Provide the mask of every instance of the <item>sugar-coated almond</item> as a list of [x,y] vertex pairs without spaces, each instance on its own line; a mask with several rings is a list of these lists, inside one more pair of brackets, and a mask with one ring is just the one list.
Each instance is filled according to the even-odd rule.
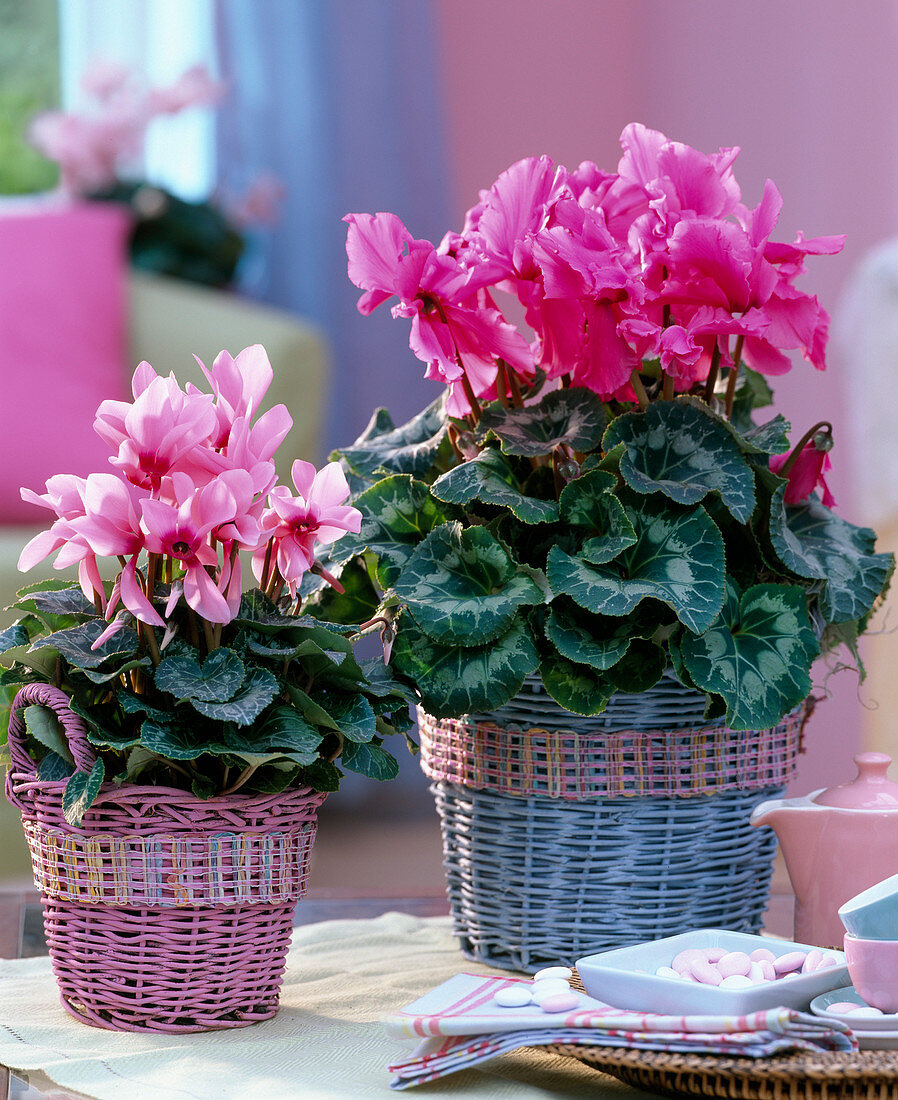
[[717,969],[724,978],[731,976],[747,976],[750,970],[751,965],[751,961],[746,953],[735,951],[726,954],[716,962]]
[[699,959],[694,961],[691,967],[691,972],[694,978],[699,982],[706,985],[719,986],[722,980],[722,975],[714,966],[703,960]]
[[692,948],[685,949],[677,954],[670,964],[672,968],[678,971],[691,968],[691,964],[697,960],[705,961],[704,953],[699,949]]
[[774,953],[771,949],[761,947],[756,949],[749,953],[750,960],[760,962],[764,961],[773,962],[776,957]]
[[532,1000],[531,989],[525,983],[521,983],[500,989],[495,994],[493,999],[500,1007],[522,1007],[531,1004]]
[[765,973],[761,962],[755,961],[751,962],[748,976],[752,984],[760,984],[773,979],[772,967],[769,978]]
[[580,1003],[579,996],[575,993],[570,991],[567,993],[561,993],[552,995],[544,998],[539,1001],[539,1007],[543,1012],[550,1013],[557,1013],[569,1011],[577,1008]]
[[745,988],[754,984],[748,976],[739,974],[731,974],[722,978],[719,988]]
[[825,1012],[831,1014],[842,1015],[851,1014],[863,1007],[855,1002],[835,1002],[826,1007]]
[[805,953],[800,951],[793,951],[785,953],[774,960],[773,965],[777,976],[780,977],[794,972],[800,970],[804,962],[805,957]]
[[656,971],[656,976],[678,979],[680,978],[681,974],[669,966],[659,966]]
[[826,969],[842,965],[838,959],[831,953],[824,953],[816,968],[818,970]]
[[857,1007],[855,1011],[852,1014],[853,1017],[868,1018],[879,1016],[883,1016],[884,1014],[881,1010],[872,1006],[861,1005]]
[[569,992],[570,986],[567,980],[559,978],[549,978],[538,981],[534,981],[531,987],[531,994],[534,1001],[540,1001],[542,997],[557,994],[561,994]]
[[817,969],[823,956],[823,952],[814,947],[806,956],[802,966],[802,973],[810,973]]
[[533,976],[534,982],[546,979],[570,979],[574,973],[571,968],[564,966],[550,966],[537,971]]
[[728,954],[727,949],[718,947],[716,948],[713,947],[705,949],[704,954],[707,961],[712,964],[716,964],[721,959]]
[[773,961],[762,959],[759,963],[765,980],[772,981],[776,979],[777,975],[775,970]]

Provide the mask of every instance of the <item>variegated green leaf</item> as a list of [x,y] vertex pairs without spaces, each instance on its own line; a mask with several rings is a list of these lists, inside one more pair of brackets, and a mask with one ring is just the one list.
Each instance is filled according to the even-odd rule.
[[507,460],[497,448],[489,445],[473,459],[463,463],[444,474],[434,482],[432,489],[434,496],[445,502],[462,505],[478,500],[484,503],[507,507],[520,522],[532,524],[558,520],[558,504],[553,500],[544,500],[525,495]]
[[397,474],[380,480],[356,498],[354,504],[363,514],[359,535],[347,534],[335,546],[331,559],[344,561],[368,547],[378,558],[378,578],[386,588],[392,585],[411,553],[432,529],[446,521],[445,511],[426,484],[407,475]]
[[554,546],[549,552],[547,574],[552,590],[571,596],[580,606],[597,614],[619,616],[628,615],[644,598],[653,598],[670,606],[682,623],[697,634],[708,628],[718,615],[724,598],[725,572],[723,540],[717,527],[701,507],[679,510],[645,496],[626,504],[625,509],[638,540],[609,565],[593,565],[582,556],[573,556]]
[[244,663],[232,649],[220,648],[207,655],[201,665],[198,660],[187,656],[166,657],[157,667],[154,678],[156,686],[181,700],[187,699],[208,702],[223,702],[234,696],[243,682],[245,671]]
[[780,454],[789,449],[789,441],[788,434],[791,425],[780,413],[761,425],[754,426],[746,431],[742,436],[743,440],[766,455]]
[[93,619],[68,629],[61,630],[34,641],[31,647],[32,652],[44,647],[52,647],[73,664],[81,668],[95,668],[111,658],[122,659],[129,657],[137,652],[137,636],[135,631],[129,628],[122,629],[108,639],[96,650],[91,648],[109,624],[101,619]]
[[557,653],[543,655],[540,667],[541,678],[547,691],[559,705],[575,714],[586,715],[595,715],[604,711],[616,688],[608,675],[586,665],[573,662]]
[[861,618],[873,605],[890,576],[894,566],[893,554],[874,552],[875,534],[871,529],[854,526],[838,516],[814,497],[798,505],[786,506],[784,502],[785,485],[780,485],[774,492],[771,503],[770,536],[775,552],[786,567],[800,576],[825,581],[820,600],[820,610],[828,622],[846,622]]
[[102,758],[97,758],[90,772],[76,771],[68,781],[64,790],[62,801],[63,815],[68,823],[75,828],[80,826],[84,815],[96,799],[105,777],[105,768]]
[[611,492],[617,485],[617,479],[613,474],[600,470],[592,470],[571,481],[562,491],[559,502],[561,518],[572,526],[590,528],[597,533],[585,541],[581,550],[582,558],[594,564],[601,564],[611,560],[636,541],[635,532],[619,500]]
[[751,457],[781,453],[789,447],[788,434],[791,424],[779,413],[764,424],[756,425],[749,416],[737,416],[734,408],[732,419],[728,419],[710,407],[701,398],[691,395],[681,395],[676,398],[676,404],[697,409],[728,433],[736,443],[742,453]]
[[391,473],[404,473],[419,477],[427,473],[435,461],[446,437],[448,422],[445,412],[445,399],[442,395],[404,425],[394,428],[385,409],[378,409],[365,432],[351,446],[334,452],[334,456],[343,458],[356,473],[369,477],[381,470]]
[[375,743],[345,743],[340,759],[342,763],[347,769],[381,781],[393,779],[398,775],[399,767],[397,760],[380,744],[380,739]]
[[599,670],[606,670],[616,664],[626,652],[631,642],[636,636],[629,618],[624,620],[609,616],[600,616],[584,611],[572,602],[564,602],[560,599],[549,611],[545,628],[546,635],[562,656],[571,661],[588,665]]
[[606,422],[604,406],[594,393],[582,387],[548,391],[537,403],[520,408],[505,409],[495,406],[485,411],[478,425],[478,432],[484,434],[491,430],[499,439],[503,450],[506,454],[529,456],[549,455],[554,448],[563,444],[577,451],[588,451],[599,445]]
[[789,585],[761,584],[750,588],[737,600],[728,600],[718,621],[701,636],[684,633],[679,642],[680,656],[692,681],[701,689],[721,696],[726,704],[726,722],[734,730],[763,729],[771,727],[807,696],[811,689],[810,666],[820,650],[809,620],[805,597],[801,589]]
[[506,633],[489,644],[471,647],[440,645],[418,628],[409,615],[403,615],[393,650],[392,663],[397,672],[417,685],[425,709],[436,717],[456,717],[466,713],[492,710],[506,702],[520,689],[526,676],[538,669],[539,657],[530,632],[521,619],[517,619]]
[[209,718],[230,722],[243,726],[251,724],[279,692],[278,680],[265,669],[254,667],[249,670],[240,688],[233,697],[224,702],[209,702],[194,698],[190,700],[191,705],[202,714]]
[[748,523],[755,505],[754,477],[737,444],[728,431],[699,406],[676,402],[658,402],[650,405],[644,412],[630,412],[617,417],[609,426],[603,441],[606,450],[624,442],[627,452],[620,464],[620,472],[629,485],[639,493],[662,493],[680,504],[698,503],[710,492],[718,492],[729,511],[739,521]]
[[453,521],[433,530],[410,557],[394,586],[395,593],[411,610],[417,623],[437,642],[479,645],[496,638],[509,628],[521,605],[543,603],[543,591],[526,572],[520,571],[499,542],[482,527],[465,528]]
[[370,742],[376,733],[376,717],[371,703],[363,696],[346,694],[342,699],[334,699],[329,705],[329,713],[337,724],[338,729],[346,740],[358,743]]

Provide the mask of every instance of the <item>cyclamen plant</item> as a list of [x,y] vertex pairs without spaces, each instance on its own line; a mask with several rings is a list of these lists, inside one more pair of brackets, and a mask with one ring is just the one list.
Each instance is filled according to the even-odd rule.
[[[449,233],[438,246],[414,238],[394,214],[348,214],[348,276],[365,291],[358,305],[363,314],[398,296],[392,315],[411,319],[410,347],[447,391],[418,416],[398,429],[380,408],[359,440],[338,453],[350,474],[364,523],[331,551],[328,567],[353,586],[353,611],[377,609],[394,640],[394,671],[416,685],[425,708],[440,718],[493,709],[508,700],[534,672],[559,704],[579,714],[599,714],[615,692],[642,692],[670,673],[708,696],[708,719],[722,715],[734,730],[772,726],[810,693],[812,661],[844,642],[857,659],[856,641],[892,573],[893,556],[874,552],[874,534],[836,517],[824,479],[833,432],[828,422],[805,427],[792,446],[781,414],[757,425],[752,414],[773,400],[765,378],[787,372],[795,349],[819,371],[825,367],[828,316],[816,299],[795,287],[807,256],[838,253],[842,237],[773,241],[782,198],[770,180],[757,207],[745,207],[733,170],[737,148],[706,155],[637,124],[622,132],[623,155],[614,174],[586,162],[572,172],[542,156],[512,164],[468,213],[462,233]],[[500,312],[495,292],[515,295],[531,331],[526,335]],[[348,615],[346,602],[322,592],[316,598],[336,619]]]
[[[93,427],[111,448],[110,472],[50,477],[44,495],[23,488],[22,498],[56,513],[55,522],[25,546],[18,565],[25,571],[55,552],[55,567],[77,566],[79,582],[43,581],[22,590],[16,605],[21,618],[0,635],[0,653],[11,666],[0,678],[5,689],[34,680],[52,683],[70,694],[72,709],[84,719],[99,757],[91,774],[79,773],[52,713],[36,705],[24,714],[40,779],[70,777],[63,802],[67,818],[76,825],[106,778],[188,789],[201,798],[236,792],[275,792],[301,784],[322,791],[335,790],[342,774],[333,762],[378,779],[392,778],[398,763],[382,746],[383,736],[409,729],[409,689],[394,682],[382,660],[357,661],[352,644],[359,631],[300,614],[297,585],[308,571],[339,585],[315,559],[320,547],[360,529],[361,513],[344,502],[350,490],[339,464],[292,463],[295,491],[277,482],[274,455],[293,424],[285,405],[258,413],[273,376],[265,350],[255,345],[233,358],[223,350],[210,369],[200,364],[211,390],[181,389],[174,376],[161,377],[144,361],[133,374],[133,402],[103,401]],[[241,552],[249,554],[258,587],[244,592]],[[100,559],[117,562],[112,582],[103,578]]]

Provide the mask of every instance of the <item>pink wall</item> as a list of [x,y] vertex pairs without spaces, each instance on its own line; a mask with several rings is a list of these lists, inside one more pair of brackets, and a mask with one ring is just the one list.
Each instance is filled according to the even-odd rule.
[[[692,0],[663,5],[654,0],[555,0],[438,0],[458,228],[464,211],[504,168],[520,157],[543,152],[572,167],[587,158],[610,170],[619,156],[617,138],[626,123],[637,120],[706,151],[733,144],[743,148],[736,167],[746,203],[755,204],[769,175],[785,197],[778,235],[847,233],[849,240],[842,256],[811,260],[805,285],[832,311],[847,277],[867,249],[898,231],[898,27],[894,2],[870,0],[857,10],[839,0],[756,0],[748,5]],[[833,421],[836,434],[834,490],[846,519],[862,519],[852,508],[851,442],[844,410],[847,381],[836,365],[822,376],[802,361],[777,387],[778,405],[801,430],[822,418]],[[832,680],[833,698],[818,710],[810,728],[809,746],[795,789],[803,791],[846,778],[859,745],[862,717],[854,674],[843,673]]]

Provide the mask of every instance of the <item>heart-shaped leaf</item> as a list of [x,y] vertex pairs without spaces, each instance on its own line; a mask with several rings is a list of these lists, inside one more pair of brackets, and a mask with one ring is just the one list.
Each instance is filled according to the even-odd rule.
[[229,699],[223,702],[205,701],[195,698],[189,700],[193,707],[208,718],[231,722],[241,726],[250,725],[279,692],[278,680],[266,669],[255,667],[249,670],[239,690]]
[[358,535],[347,535],[336,544],[335,554],[344,560],[369,548],[378,558],[378,578],[385,587],[390,587],[413,551],[429,532],[447,520],[445,511],[431,493],[429,486],[407,475],[393,475],[377,482],[358,497],[353,503],[363,513],[362,525]]
[[418,628],[407,613],[402,618],[392,655],[393,668],[418,686],[425,709],[437,718],[454,717],[467,713],[492,710],[506,702],[520,689],[526,676],[535,671],[539,664],[539,657],[530,632],[519,618],[505,634],[489,644],[471,647],[440,645]]
[[322,740],[322,733],[302,717],[294,707],[287,705],[279,705],[269,709],[263,720],[252,729],[252,742],[256,746],[255,751],[270,754],[282,751],[290,753],[293,761],[298,764],[309,764],[318,758],[318,748]]
[[344,738],[350,741],[359,743],[370,742],[376,733],[376,717],[370,702],[361,695],[348,695],[341,699],[336,699],[330,702],[328,709]]
[[654,598],[670,606],[683,624],[696,633],[702,633],[716,618],[723,602],[725,573],[723,540],[717,527],[701,506],[679,511],[645,496],[625,505],[626,514],[634,529],[637,541],[609,565],[593,565],[582,556],[571,556],[556,546],[549,550],[547,572],[550,585],[555,592],[568,594],[581,606],[597,614],[619,616],[628,615],[644,598]]
[[561,518],[572,526],[589,528],[596,534],[585,541],[580,551],[582,558],[594,564],[602,564],[612,560],[624,550],[636,542],[635,532],[619,500],[611,492],[617,485],[617,477],[605,471],[592,470],[571,481],[562,491],[560,499]]
[[820,610],[828,622],[846,622],[860,618],[870,610],[894,569],[894,556],[889,553],[874,553],[875,534],[871,529],[854,526],[838,516],[814,497],[803,503],[787,507],[784,502],[785,485],[780,485],[774,492],[771,503],[770,538],[776,553],[785,566],[800,576],[825,581],[820,599]]
[[811,689],[810,667],[820,650],[808,617],[806,598],[800,588],[788,585],[760,584],[747,589],[740,598],[730,584],[730,595],[717,622],[701,636],[684,633],[679,642],[680,656],[692,681],[701,689],[721,696],[726,704],[726,722],[734,730],[764,729],[771,727],[807,696]]
[[478,645],[499,637],[512,623],[521,605],[543,603],[544,594],[540,587],[526,572],[520,571],[501,544],[484,527],[463,528],[459,522],[450,522],[432,531],[410,557],[394,586],[395,593],[411,610],[417,622],[435,641],[450,644]]
[[398,776],[399,766],[397,760],[378,743],[369,743],[361,744],[349,742],[344,744],[340,760],[347,769],[378,780],[388,780]]
[[357,474],[372,477],[380,470],[392,473],[404,473],[419,477],[426,474],[435,461],[446,437],[448,422],[445,411],[445,397],[441,396],[401,427],[386,427],[391,422],[385,409],[378,409],[365,432],[351,446],[335,452],[332,457],[342,457]]
[[555,701],[561,706],[575,714],[586,715],[595,715],[603,712],[616,689],[614,684],[608,675],[586,665],[574,662],[556,653],[544,655],[540,667],[541,678],[546,689]]
[[478,432],[484,435],[490,430],[500,439],[502,450],[507,454],[529,456],[549,455],[557,446],[565,445],[576,451],[590,451],[600,443],[607,419],[603,404],[592,391],[581,388],[548,391],[539,402],[519,408],[504,409],[498,405],[485,411],[478,425]]
[[98,758],[89,773],[77,771],[69,778],[63,793],[62,803],[64,819],[73,827],[79,827],[86,812],[93,804],[99,792],[105,776],[105,768],[102,759]]
[[16,623],[0,632],[0,656],[12,649],[28,644],[29,640],[29,634],[27,629],[22,621],[17,621]]
[[487,446],[473,459],[463,463],[444,474],[434,482],[432,489],[434,496],[445,502],[464,505],[476,500],[489,504],[507,507],[517,519],[527,525],[558,520],[558,503],[553,500],[543,500],[525,494],[507,460],[495,446]]
[[178,656],[165,658],[156,669],[155,686],[181,700],[195,700],[205,702],[223,702],[232,698],[243,683],[245,672],[243,661],[232,649],[220,648],[210,653],[201,664],[195,659]]
[[96,650],[91,648],[108,626],[103,619],[93,619],[73,627],[50,634],[33,642],[31,647],[32,651],[51,646],[72,664],[80,668],[95,668],[110,659],[123,659],[137,653],[137,636],[134,630],[126,628],[119,631],[108,639]]
[[610,424],[602,442],[606,450],[624,442],[627,451],[620,464],[620,472],[629,485],[639,493],[662,493],[680,504],[695,504],[712,491],[718,492],[727,508],[737,520],[747,524],[755,505],[754,476],[735,440],[727,430],[705,411],[705,406],[673,402],[658,402],[650,405],[644,412],[629,412],[618,417]]
[[573,602],[567,603],[562,596],[550,610],[546,622],[545,633],[561,655],[571,661],[588,665],[599,670],[605,670],[616,664],[623,656],[634,638],[633,625],[630,620],[592,614],[581,609]]
[[75,763],[60,721],[52,709],[41,705],[31,705],[24,708],[24,719],[27,733],[47,748],[73,765]]

